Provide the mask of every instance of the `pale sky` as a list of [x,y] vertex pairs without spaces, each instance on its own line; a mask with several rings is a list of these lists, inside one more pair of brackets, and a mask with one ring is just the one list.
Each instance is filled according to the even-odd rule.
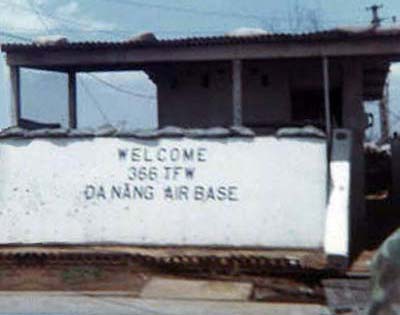
[[[239,27],[254,27],[276,32],[307,31],[316,26],[322,29],[328,29],[340,25],[367,25],[370,20],[370,13],[365,8],[375,1],[353,0],[324,1],[320,0],[249,0],[245,1],[221,0],[0,0],[0,42],[21,42],[10,35],[28,39],[47,34],[67,36],[69,40],[115,40],[127,38],[144,31],[153,31],[158,38],[169,37],[179,37],[223,34]],[[155,95],[154,85],[141,73],[120,73],[116,75],[106,74],[100,77],[112,82],[126,90],[150,96],[145,98],[115,91],[92,78],[84,75],[79,75],[79,126],[100,125],[107,123],[120,124],[126,123],[139,128],[156,126],[156,114],[155,101],[149,98]],[[33,71],[24,71],[22,75],[23,81],[23,116],[36,119],[66,124],[66,79],[63,75]],[[8,109],[9,99],[7,82],[8,78],[3,55],[1,56],[0,69],[0,128],[9,125]],[[391,91],[391,111],[400,113],[400,90],[400,66],[392,68]],[[400,1],[396,0],[378,1],[384,5],[381,16],[389,19],[384,22],[390,26],[392,16],[397,15],[400,21]],[[392,116],[395,129],[400,129],[400,122]]]

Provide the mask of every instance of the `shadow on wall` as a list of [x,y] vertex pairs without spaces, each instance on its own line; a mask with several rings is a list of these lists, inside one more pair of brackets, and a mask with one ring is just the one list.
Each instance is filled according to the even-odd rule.
[[367,249],[373,250],[378,248],[396,229],[400,227],[400,221],[399,210],[400,204],[391,200],[387,198],[382,200],[367,200],[367,216],[368,220],[367,243]]

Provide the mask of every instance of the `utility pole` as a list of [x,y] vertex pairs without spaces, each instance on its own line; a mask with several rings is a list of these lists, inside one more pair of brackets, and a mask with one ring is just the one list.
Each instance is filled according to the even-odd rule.
[[385,19],[380,18],[379,15],[379,10],[383,8],[383,5],[373,5],[366,8],[367,10],[372,12],[372,16],[371,25],[374,27],[379,27],[381,26],[381,22]]

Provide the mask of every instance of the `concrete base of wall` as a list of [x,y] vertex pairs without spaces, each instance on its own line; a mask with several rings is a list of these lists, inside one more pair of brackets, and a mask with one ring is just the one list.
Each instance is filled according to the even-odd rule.
[[222,281],[185,280],[161,278],[152,278],[144,287],[140,295],[142,298],[161,299],[205,300],[245,301],[248,300],[252,292],[253,286],[251,283],[240,282]]

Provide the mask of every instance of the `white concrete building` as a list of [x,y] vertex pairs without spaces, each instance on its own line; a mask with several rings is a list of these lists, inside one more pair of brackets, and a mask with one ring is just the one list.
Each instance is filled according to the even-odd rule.
[[[297,35],[255,34],[251,36],[230,36],[170,40],[144,39],[122,42],[44,43],[2,45],[11,71],[13,120],[16,127],[1,132],[0,145],[0,210],[3,218],[0,239],[1,244],[125,245],[130,246],[216,248],[242,248],[303,250],[325,255],[334,268],[345,268],[358,237],[363,234],[364,206],[364,171],[363,148],[364,132],[368,124],[362,102],[381,98],[390,63],[399,58],[399,30],[370,28],[361,31],[339,30]],[[77,131],[76,73],[82,72],[144,70],[157,86],[159,129],[150,131],[115,130]],[[21,115],[20,68],[27,68],[69,73],[69,131],[25,120]]]

